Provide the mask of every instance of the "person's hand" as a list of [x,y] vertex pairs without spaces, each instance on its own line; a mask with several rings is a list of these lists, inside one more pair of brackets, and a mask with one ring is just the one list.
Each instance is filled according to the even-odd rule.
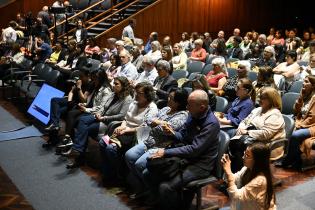
[[76,83],[76,87],[80,89],[81,89],[82,85],[82,80],[78,80]]
[[151,126],[154,127],[155,127],[159,125],[167,124],[167,122],[165,121],[160,120],[156,119],[152,121]]
[[248,131],[245,129],[241,129],[243,128],[239,129],[238,130],[238,135],[244,135],[248,134]]
[[95,119],[98,121],[102,121],[104,118],[99,114],[95,114]]
[[122,133],[124,129],[125,131],[125,127],[120,126],[118,127],[114,130],[114,134],[117,135],[123,135],[120,133]]
[[158,158],[162,158],[164,156],[165,150],[163,148],[159,148],[156,153],[151,154],[149,158],[152,159]]
[[228,182],[233,182],[235,181],[234,176],[231,170],[231,161],[228,154],[224,154],[221,160],[221,163],[224,171],[227,176]]
[[86,108],[84,104],[80,103],[78,105],[79,110],[83,112],[87,111],[86,110]]
[[166,135],[173,136],[175,135],[175,131],[173,129],[169,124],[166,123],[162,125],[162,128]]

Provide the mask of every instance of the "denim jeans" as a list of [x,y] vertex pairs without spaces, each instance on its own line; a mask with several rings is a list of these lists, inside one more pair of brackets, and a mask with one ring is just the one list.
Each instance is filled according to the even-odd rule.
[[309,129],[305,128],[303,129],[295,130],[292,134],[291,138],[289,140],[288,151],[287,155],[284,160],[284,164],[288,165],[293,164],[297,164],[297,166],[301,166],[298,164],[301,164],[301,159],[300,155],[301,155],[300,149],[300,145],[303,141],[311,136]]
[[59,126],[59,124],[60,118],[62,113],[66,112],[67,108],[68,102],[66,98],[53,98],[51,99],[50,116],[50,120],[51,124],[56,125],[54,126]]
[[78,151],[83,153],[86,150],[88,141],[88,136],[97,137],[99,130],[99,125],[100,123],[96,121],[94,116],[91,114],[87,115],[84,115],[79,118],[77,128],[75,133],[74,142],[72,148]]
[[138,143],[140,144],[136,145],[127,151],[125,155],[125,160],[128,167],[131,173],[141,179],[142,182],[143,176],[142,174],[144,169],[146,168],[147,158],[149,156],[149,152],[145,151],[147,150],[147,148],[144,143]]

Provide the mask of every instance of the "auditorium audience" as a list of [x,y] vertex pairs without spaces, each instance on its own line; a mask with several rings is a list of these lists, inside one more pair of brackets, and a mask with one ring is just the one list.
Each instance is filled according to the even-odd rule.
[[216,96],[214,92],[209,86],[205,76],[201,74],[196,74],[194,78],[191,80],[192,84],[192,90],[201,90],[205,91],[208,95],[209,103],[209,105],[212,111],[214,111],[216,107]]
[[[226,41],[226,45],[228,49],[231,48],[235,47],[234,46],[234,39],[236,36],[240,36],[240,29],[236,28],[233,30],[233,35],[229,37],[230,38]],[[241,43],[240,41],[239,43]]]
[[[167,106],[161,109],[146,129],[150,129],[148,136],[141,129],[137,131],[137,137],[141,137],[136,140],[140,143],[130,149],[126,152],[125,157],[126,163],[130,171],[138,181],[142,185],[143,185],[143,172],[146,167],[147,159],[150,155],[149,149],[154,148],[165,148],[173,143],[169,137],[164,133],[163,128],[165,126],[170,126],[174,131],[178,131],[184,124],[187,118],[188,114],[186,110],[188,94],[184,89],[178,89],[172,90],[169,95],[168,102]],[[142,189],[146,186],[138,186],[138,193],[145,189]]]
[[220,92],[225,84],[227,80],[226,77],[227,77],[225,59],[222,57],[217,57],[212,60],[213,70],[208,73],[206,77],[206,78],[211,89],[212,90],[216,93]]
[[146,54],[151,57],[152,57],[152,58],[155,62],[159,60],[161,58],[162,58],[161,50],[161,46],[159,42],[160,41],[152,41],[151,44],[151,50]]
[[[300,69],[299,65],[297,62],[297,55],[296,51],[292,50],[289,50],[286,55],[286,62],[283,62],[273,69],[274,74],[275,72],[274,79],[276,84],[280,91],[281,90],[288,91],[288,90],[292,84],[296,79],[299,79]],[[279,83],[283,80],[285,85],[281,85],[281,83]]]
[[70,110],[67,114],[66,120],[65,133],[64,138],[58,147],[59,148],[63,148],[71,146],[73,144],[72,139],[74,139],[74,129],[77,122],[80,116],[83,116],[89,113],[93,114],[98,112],[101,108],[101,106],[105,103],[112,92],[112,88],[106,75],[105,71],[99,71],[96,73],[95,71],[91,76],[92,82],[94,87],[90,94],[89,94],[85,103],[78,103],[77,107]]
[[284,46],[285,42],[283,38],[282,39],[282,34],[281,30],[277,30],[273,39],[271,42],[271,45],[275,46],[276,45],[280,45]]
[[132,103],[132,99],[130,95],[131,89],[128,79],[124,77],[116,77],[114,80],[113,92],[107,99],[104,103],[101,103],[100,108],[97,112],[93,114],[89,114],[81,116],[78,120],[72,146],[68,151],[61,153],[65,156],[69,157],[69,163],[67,164],[67,168],[73,168],[77,167],[82,164],[84,160],[84,156],[88,143],[88,137],[91,136],[95,138],[100,135],[107,133],[109,124],[114,121],[123,120],[128,110],[130,103]]
[[173,70],[187,70],[187,59],[188,59],[187,55],[184,50],[182,44],[178,43],[175,43],[173,48],[174,54],[174,55],[171,61],[173,66]]
[[[284,120],[281,113],[282,104],[280,95],[276,89],[269,87],[265,87],[260,96],[260,107],[253,109],[251,113],[240,123],[236,132],[236,136],[232,138],[229,145],[232,156],[231,158],[232,162],[232,171],[235,172],[241,169],[243,165],[242,161],[242,157],[245,150],[248,144],[258,141],[268,144],[273,140],[282,139],[286,137]],[[277,148],[271,152],[271,158],[275,158],[282,154],[284,148]]]
[[304,80],[306,76],[311,75],[315,75],[315,53],[314,53],[310,55],[309,61],[309,65],[305,66],[300,66],[300,70],[301,72],[300,77],[301,75],[301,80]]
[[142,68],[143,60],[143,54],[142,56],[141,51],[138,46],[133,46],[130,51],[130,52],[132,56],[132,63],[137,69],[138,73],[140,73],[144,70]]
[[243,57],[243,52],[239,45],[241,44],[242,40],[243,39],[239,36],[234,36],[233,39],[232,47],[229,49],[228,50],[228,57],[229,59],[233,59],[233,58],[235,59],[242,60],[244,56]]
[[236,97],[236,87],[238,83],[239,79],[246,78],[247,78],[248,75],[247,74],[250,70],[251,66],[249,62],[244,60],[242,61],[238,61],[238,63],[237,74],[233,76],[228,78],[226,83],[225,84],[222,89],[222,91],[219,91],[219,95],[220,95],[228,99],[229,102],[233,102]]
[[91,37],[87,39],[87,44],[84,51],[86,56],[89,57],[93,57],[93,55],[98,55],[102,52],[101,51],[99,47],[99,46],[96,45],[95,40],[95,39]]
[[154,41],[158,41],[158,33],[156,32],[152,32],[150,35],[148,40],[145,46],[144,47],[144,54],[145,54],[149,53],[152,49],[151,47],[151,43]]
[[106,70],[106,73],[108,78],[110,82],[114,80],[113,79],[117,76],[121,69],[121,60],[119,56],[120,55],[115,54],[111,54],[110,59],[109,57],[110,65]]
[[139,128],[143,126],[148,126],[156,116],[158,112],[158,110],[154,102],[154,93],[153,88],[151,84],[145,82],[141,82],[136,85],[135,90],[135,100],[131,102],[128,110],[125,116],[124,120],[119,127],[115,128],[114,132],[109,138],[107,143],[102,139],[99,141],[100,149],[102,156],[103,163],[102,164],[103,174],[107,182],[114,182],[124,177],[126,175],[119,173],[120,166],[123,160],[125,152],[135,145],[137,144],[136,137],[136,133]]
[[216,157],[218,153],[218,145],[219,123],[209,107],[209,103],[207,93],[202,90],[197,90],[189,94],[187,108],[189,112],[188,118],[183,127],[177,132],[173,130],[170,126],[163,127],[164,132],[175,142],[179,142],[183,143],[183,146],[172,148],[157,148],[159,149],[148,157],[152,159],[166,157],[177,157],[187,160],[187,164],[183,167],[182,177],[179,173],[169,180],[161,180],[147,169],[143,173],[145,182],[151,190],[152,198],[159,199],[160,209],[188,209],[193,198],[194,193],[190,191],[189,196],[181,197],[180,190],[190,182],[197,179],[208,177],[215,165]]
[[231,160],[227,154],[224,155],[221,161],[226,177],[228,184],[228,191],[231,201],[230,210],[243,209],[272,210],[276,210],[275,199],[275,193],[273,189],[272,176],[269,163],[270,153],[269,147],[262,143],[255,143],[248,146],[246,150],[243,155],[244,167],[238,172],[233,174],[231,168]]
[[136,85],[137,83],[144,82],[149,82],[152,86],[155,80],[158,76],[158,73],[156,69],[154,63],[155,65],[153,58],[147,55],[146,54],[143,58],[142,65],[143,72],[139,74],[138,78],[135,81],[133,85]]
[[300,169],[303,164],[301,155],[303,151],[304,159],[310,159],[310,153],[311,149],[315,147],[314,139],[315,133],[315,114],[314,116],[315,109],[315,76],[307,76],[304,80],[303,87],[301,91],[300,95],[294,106],[295,122],[295,129],[292,134],[289,140],[288,152],[282,163],[277,165],[287,168],[291,168]]
[[74,37],[76,42],[79,43],[85,43],[85,42],[87,38],[87,29],[85,28],[83,23],[82,20],[78,20],[77,23],[77,27],[74,33]]
[[190,40],[189,34],[187,32],[183,32],[181,36],[181,41],[178,43],[181,45],[184,52],[190,52],[190,43],[189,38]]
[[122,64],[121,68],[117,75],[118,76],[122,76],[128,78],[131,82],[131,80],[135,80],[138,76],[138,73],[136,68],[131,62],[131,55],[128,51],[124,50],[125,51],[120,52],[119,56],[121,60],[121,64]]
[[273,69],[274,68],[276,67],[275,51],[273,47],[271,46],[266,46],[264,50],[262,55],[260,56],[256,62],[255,61],[254,67],[269,66]]
[[255,106],[259,106],[260,102],[260,94],[264,87],[271,87],[277,89],[277,87],[274,81],[273,76],[274,75],[271,67],[269,66],[261,66],[258,71],[257,80],[253,82],[254,90],[255,88],[256,97]]
[[51,100],[50,113],[50,122],[49,126],[44,129],[47,131],[56,131],[60,130],[60,120],[61,114],[66,112],[74,107],[76,104],[81,103],[85,103],[87,100],[88,94],[89,96],[92,92],[93,87],[89,81],[89,72],[87,71],[80,71],[79,77],[77,81],[73,81],[76,83],[72,85],[72,87],[66,99],[66,97],[60,98],[52,98]]
[[33,59],[39,63],[44,63],[50,56],[52,52],[52,49],[50,45],[43,40],[45,39],[40,36],[37,36],[35,39],[35,47],[36,57]]
[[202,48],[203,42],[201,39],[196,39],[194,42],[194,47],[191,53],[191,56],[189,58],[190,61],[198,61],[205,62],[206,57],[206,53],[205,49]]
[[159,60],[157,64],[156,63],[156,68],[158,73],[158,77],[155,80],[153,84],[154,91],[156,92],[156,97],[158,108],[162,108],[166,105],[169,93],[172,89],[177,87],[178,86],[177,82],[170,74],[171,67],[170,66],[169,62],[168,62],[164,60]]
[[230,108],[228,109],[227,114],[221,113],[216,114],[221,126],[221,129],[225,131],[229,134],[230,138],[234,136],[239,125],[241,121],[242,121],[250,114],[254,107],[255,97],[255,91],[251,81],[249,79],[243,78],[244,79],[240,79],[237,85],[236,89],[237,89],[236,93],[237,97],[232,103]]

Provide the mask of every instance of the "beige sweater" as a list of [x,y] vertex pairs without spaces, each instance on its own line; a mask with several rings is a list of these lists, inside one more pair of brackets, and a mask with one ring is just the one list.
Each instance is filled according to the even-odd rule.
[[[262,113],[262,109],[263,108],[259,107],[252,110],[251,114],[240,123],[238,129],[247,129],[251,124],[255,126],[257,130],[249,130],[248,135],[260,141],[264,142],[269,143],[274,140],[283,139],[286,137],[285,128],[285,123],[283,117],[281,113],[278,109],[273,108],[266,112],[267,113]],[[276,159],[278,157],[283,155],[283,148],[278,148],[271,152],[271,158]]]
[[[264,203],[267,185],[267,181],[264,175],[259,175],[256,177],[243,187],[239,188],[236,186],[241,186],[241,178],[245,172],[247,168],[243,167],[240,171],[235,174],[234,173],[235,180],[235,184],[231,186],[227,189],[230,196],[231,202],[231,210],[265,210],[264,207]],[[269,210],[276,210],[276,204],[275,206],[274,201],[272,198]]]

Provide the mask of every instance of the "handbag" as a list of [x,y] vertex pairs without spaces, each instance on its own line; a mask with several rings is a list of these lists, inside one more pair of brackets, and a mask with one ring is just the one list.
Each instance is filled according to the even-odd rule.
[[146,166],[149,172],[159,179],[159,181],[164,181],[169,180],[176,176],[178,174],[182,172],[184,167],[188,164],[187,160],[176,157],[171,157],[167,158],[161,157],[163,158],[153,158],[155,159],[148,158],[147,160],[147,164]]

